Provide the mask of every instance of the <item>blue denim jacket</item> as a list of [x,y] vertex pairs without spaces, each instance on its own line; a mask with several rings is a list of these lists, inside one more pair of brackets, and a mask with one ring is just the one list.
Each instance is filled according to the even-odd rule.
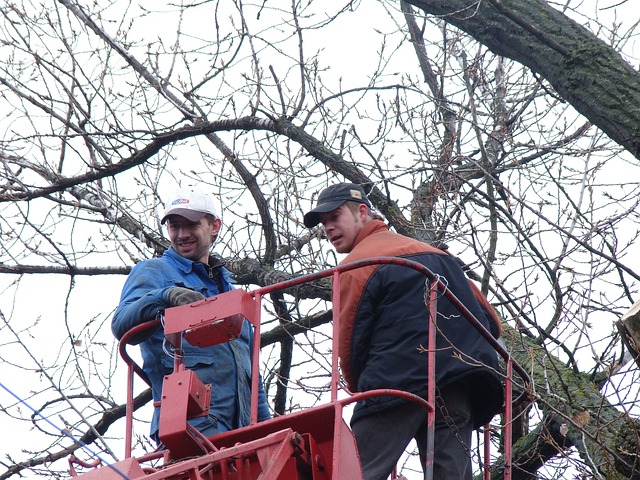
[[[253,328],[249,322],[245,321],[240,337],[234,341],[204,348],[194,347],[183,339],[184,359],[185,367],[194,370],[203,383],[212,385],[211,403],[208,417],[193,418],[190,423],[207,436],[248,425],[250,421],[251,379],[251,359],[253,340]],[[175,286],[190,288],[209,298],[219,293],[218,283],[210,277],[204,265],[182,257],[172,249],[168,249],[161,258],[153,258],[137,264],[130,273],[123,288],[119,305],[112,320],[112,332],[119,339],[134,326],[155,319],[157,313],[169,307],[167,296],[169,289]],[[163,377],[173,370],[173,358],[167,353],[169,344],[163,346],[164,339],[163,330],[159,328],[146,338],[138,339],[143,360],[143,369],[151,381],[153,398],[155,402],[160,401]],[[218,281],[223,292],[233,289],[230,272],[220,264],[211,269],[219,272]],[[270,413],[260,378],[258,400],[258,421],[270,418]],[[156,441],[159,425],[159,408],[155,408],[151,426],[151,435]]]

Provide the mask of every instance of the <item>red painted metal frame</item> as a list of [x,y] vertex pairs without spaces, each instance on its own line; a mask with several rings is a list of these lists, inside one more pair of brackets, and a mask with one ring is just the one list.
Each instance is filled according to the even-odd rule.
[[[332,276],[333,330],[331,401],[336,410],[334,432],[337,437],[341,436],[342,406],[367,398],[379,395],[396,395],[423,405],[428,410],[427,431],[427,457],[425,479],[432,480],[435,413],[435,341],[436,303],[439,295],[444,295],[491,345],[506,363],[504,425],[505,443],[505,464],[504,479],[511,480],[511,441],[511,415],[514,407],[527,401],[529,376],[492,335],[451,292],[439,277],[422,264],[401,258],[380,256],[354,262],[263,287],[247,292],[254,300],[255,312],[245,315],[255,329],[252,364],[253,371],[259,371],[260,333],[261,329],[260,320],[263,296],[274,292],[287,290],[302,284]],[[386,389],[357,393],[346,392],[350,395],[342,400],[338,399],[340,377],[338,369],[337,345],[339,340],[340,274],[367,266],[385,264],[404,266],[421,272],[426,280],[431,327],[429,331],[428,350],[429,357],[428,366],[429,386],[426,400],[409,393],[396,390]],[[145,330],[158,327],[160,322],[156,320],[133,328],[121,339],[120,354],[127,364],[128,370],[125,457],[131,457],[133,398],[133,373],[139,374],[148,385],[149,380],[141,369],[126,352],[126,345],[138,334]],[[251,426],[257,424],[258,375],[252,375]],[[489,479],[490,443],[490,429],[488,425],[485,429],[484,478]],[[512,397],[513,371],[521,378],[522,392],[514,402]],[[206,461],[212,461],[218,451],[189,461],[201,465]],[[339,463],[339,449],[332,460],[332,471],[336,480]],[[145,478],[153,479],[170,478],[158,472]],[[161,453],[150,453],[145,458],[158,458]],[[176,332],[172,331],[172,341],[176,343]],[[334,443],[340,446],[340,438],[334,438]],[[248,309],[246,302],[242,308]]]

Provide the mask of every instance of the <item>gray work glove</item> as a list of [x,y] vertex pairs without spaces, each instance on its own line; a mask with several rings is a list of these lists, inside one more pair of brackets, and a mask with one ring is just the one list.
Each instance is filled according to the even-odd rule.
[[182,287],[173,287],[168,290],[167,297],[170,307],[179,306],[199,301],[204,299],[205,297],[200,293],[190,289]]

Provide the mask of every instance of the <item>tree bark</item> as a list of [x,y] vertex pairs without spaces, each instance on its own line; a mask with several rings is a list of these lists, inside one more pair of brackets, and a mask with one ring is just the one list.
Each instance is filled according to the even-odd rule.
[[[544,417],[542,424],[520,439],[513,445],[512,458],[514,478],[530,478],[547,461],[574,446],[583,460],[606,479],[618,479],[631,478],[628,473],[634,469],[633,461],[620,455],[621,451],[617,446],[626,441],[625,452],[638,452],[638,438],[627,435],[621,439],[621,432],[628,431],[633,422],[627,414],[617,409],[601,394],[597,384],[586,374],[570,370],[563,362],[538,345],[507,326],[503,326],[503,338],[514,359],[530,374],[532,382],[531,395]],[[491,478],[497,479],[502,478],[504,463],[502,459],[495,464]]]
[[548,81],[559,94],[579,112],[637,158],[640,158],[640,73],[625,61],[618,52],[599,39],[591,32],[578,24],[542,0],[407,0],[412,4],[429,14],[437,16],[472,36],[496,54],[510,58],[528,67]]

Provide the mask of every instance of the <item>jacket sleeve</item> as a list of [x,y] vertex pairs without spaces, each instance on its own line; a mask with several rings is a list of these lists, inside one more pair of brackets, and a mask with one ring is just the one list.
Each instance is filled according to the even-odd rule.
[[[166,294],[171,286],[166,284],[162,271],[155,266],[153,262],[146,261],[135,266],[130,273],[123,288],[119,305],[112,320],[112,331],[117,339],[121,339],[124,334],[135,326],[154,319],[159,311],[169,307]],[[138,343],[149,336],[144,334],[144,338],[136,338],[134,343]]]
[[[367,332],[371,331],[371,324],[374,320],[374,314],[369,303],[365,306],[361,305],[362,298],[366,281],[376,269],[376,265],[357,269],[349,272],[343,273],[340,278],[339,340],[338,345],[341,371],[348,389],[352,392],[357,392],[357,378],[364,365],[364,361],[360,361],[366,354],[368,347],[367,343],[368,339]],[[358,335],[359,332],[366,335]]]

